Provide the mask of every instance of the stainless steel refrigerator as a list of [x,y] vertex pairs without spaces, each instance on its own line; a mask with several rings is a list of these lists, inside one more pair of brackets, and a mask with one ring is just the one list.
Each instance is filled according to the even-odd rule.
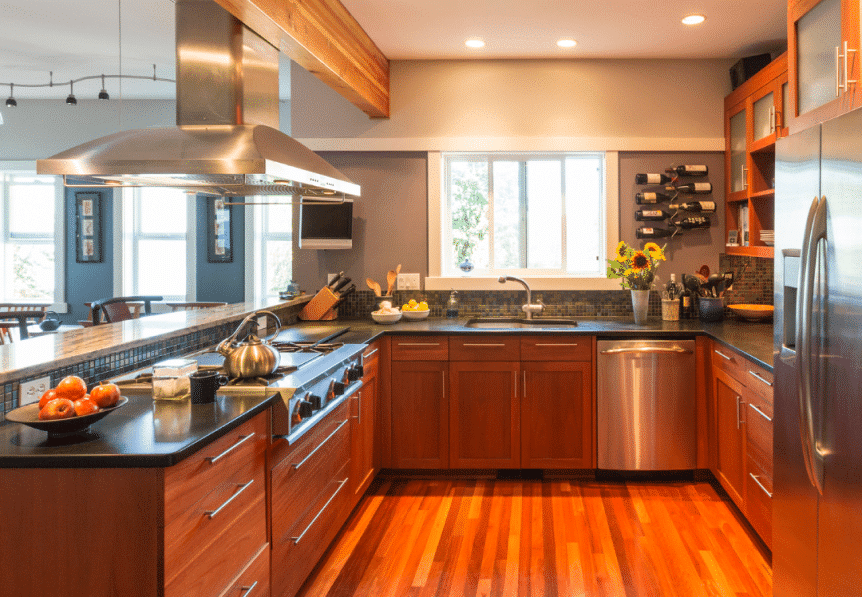
[[776,146],[775,225],[775,297],[774,362],[775,386],[773,531],[773,577],[775,597],[813,597],[862,595],[862,110],[858,110],[778,141]]

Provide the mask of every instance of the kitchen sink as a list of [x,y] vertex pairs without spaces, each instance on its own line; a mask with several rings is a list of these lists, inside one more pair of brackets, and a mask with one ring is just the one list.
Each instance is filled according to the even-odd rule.
[[512,317],[481,317],[468,319],[465,323],[464,327],[479,329],[505,329],[520,328],[525,329],[548,328],[562,328],[573,327],[577,325],[577,321],[570,319],[538,318],[531,319]]

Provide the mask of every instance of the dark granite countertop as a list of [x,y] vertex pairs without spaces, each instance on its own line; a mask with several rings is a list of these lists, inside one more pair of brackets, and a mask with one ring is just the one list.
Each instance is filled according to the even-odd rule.
[[[177,463],[270,406],[272,398],[219,395],[212,405],[193,405],[188,402],[155,401],[145,396],[131,396],[128,405],[91,426],[89,435],[82,440],[49,439],[46,433],[11,422],[0,423],[0,467],[166,467]],[[704,324],[699,321],[665,322],[657,319],[644,326],[637,326],[628,318],[582,319],[574,329],[522,329],[478,330],[464,327],[463,319],[431,319],[418,322],[401,322],[391,325],[379,325],[370,320],[346,320],[297,324],[287,329],[295,340],[303,340],[312,329],[319,334],[321,328],[350,328],[336,340],[349,343],[367,343],[385,334],[467,334],[592,335],[611,338],[686,338],[704,334],[741,353],[772,371],[772,324],[729,320],[713,324]]]
[[179,401],[154,400],[147,396],[129,396],[129,403],[91,426],[86,435],[52,439],[44,432],[11,422],[0,424],[0,468],[90,468],[94,467],[117,468],[166,467],[174,465],[266,409],[273,397],[242,397],[226,394],[218,395],[214,404],[194,405],[187,399]]

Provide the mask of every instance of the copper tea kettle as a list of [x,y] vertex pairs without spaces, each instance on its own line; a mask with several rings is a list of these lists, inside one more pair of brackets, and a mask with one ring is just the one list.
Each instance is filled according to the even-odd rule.
[[[220,343],[216,349],[221,354],[225,356],[224,367],[227,374],[230,378],[251,378],[269,375],[277,369],[280,361],[280,352],[269,343],[279,332],[281,325],[280,318],[270,311],[258,311],[246,317],[232,335]],[[261,315],[272,317],[276,323],[276,328],[271,337],[262,339],[253,333],[257,330],[256,318]],[[238,343],[234,341],[249,324],[252,324],[253,330],[244,341]]]

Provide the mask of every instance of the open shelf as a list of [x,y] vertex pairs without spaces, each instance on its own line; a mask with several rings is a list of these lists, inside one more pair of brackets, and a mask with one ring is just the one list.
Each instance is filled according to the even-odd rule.
[[774,188],[769,188],[771,189],[767,189],[751,193],[750,198],[752,199],[761,198],[765,198],[774,197],[775,192]]
[[774,258],[774,247],[762,246],[725,246],[725,250],[726,254],[731,255],[752,256],[766,258]]

